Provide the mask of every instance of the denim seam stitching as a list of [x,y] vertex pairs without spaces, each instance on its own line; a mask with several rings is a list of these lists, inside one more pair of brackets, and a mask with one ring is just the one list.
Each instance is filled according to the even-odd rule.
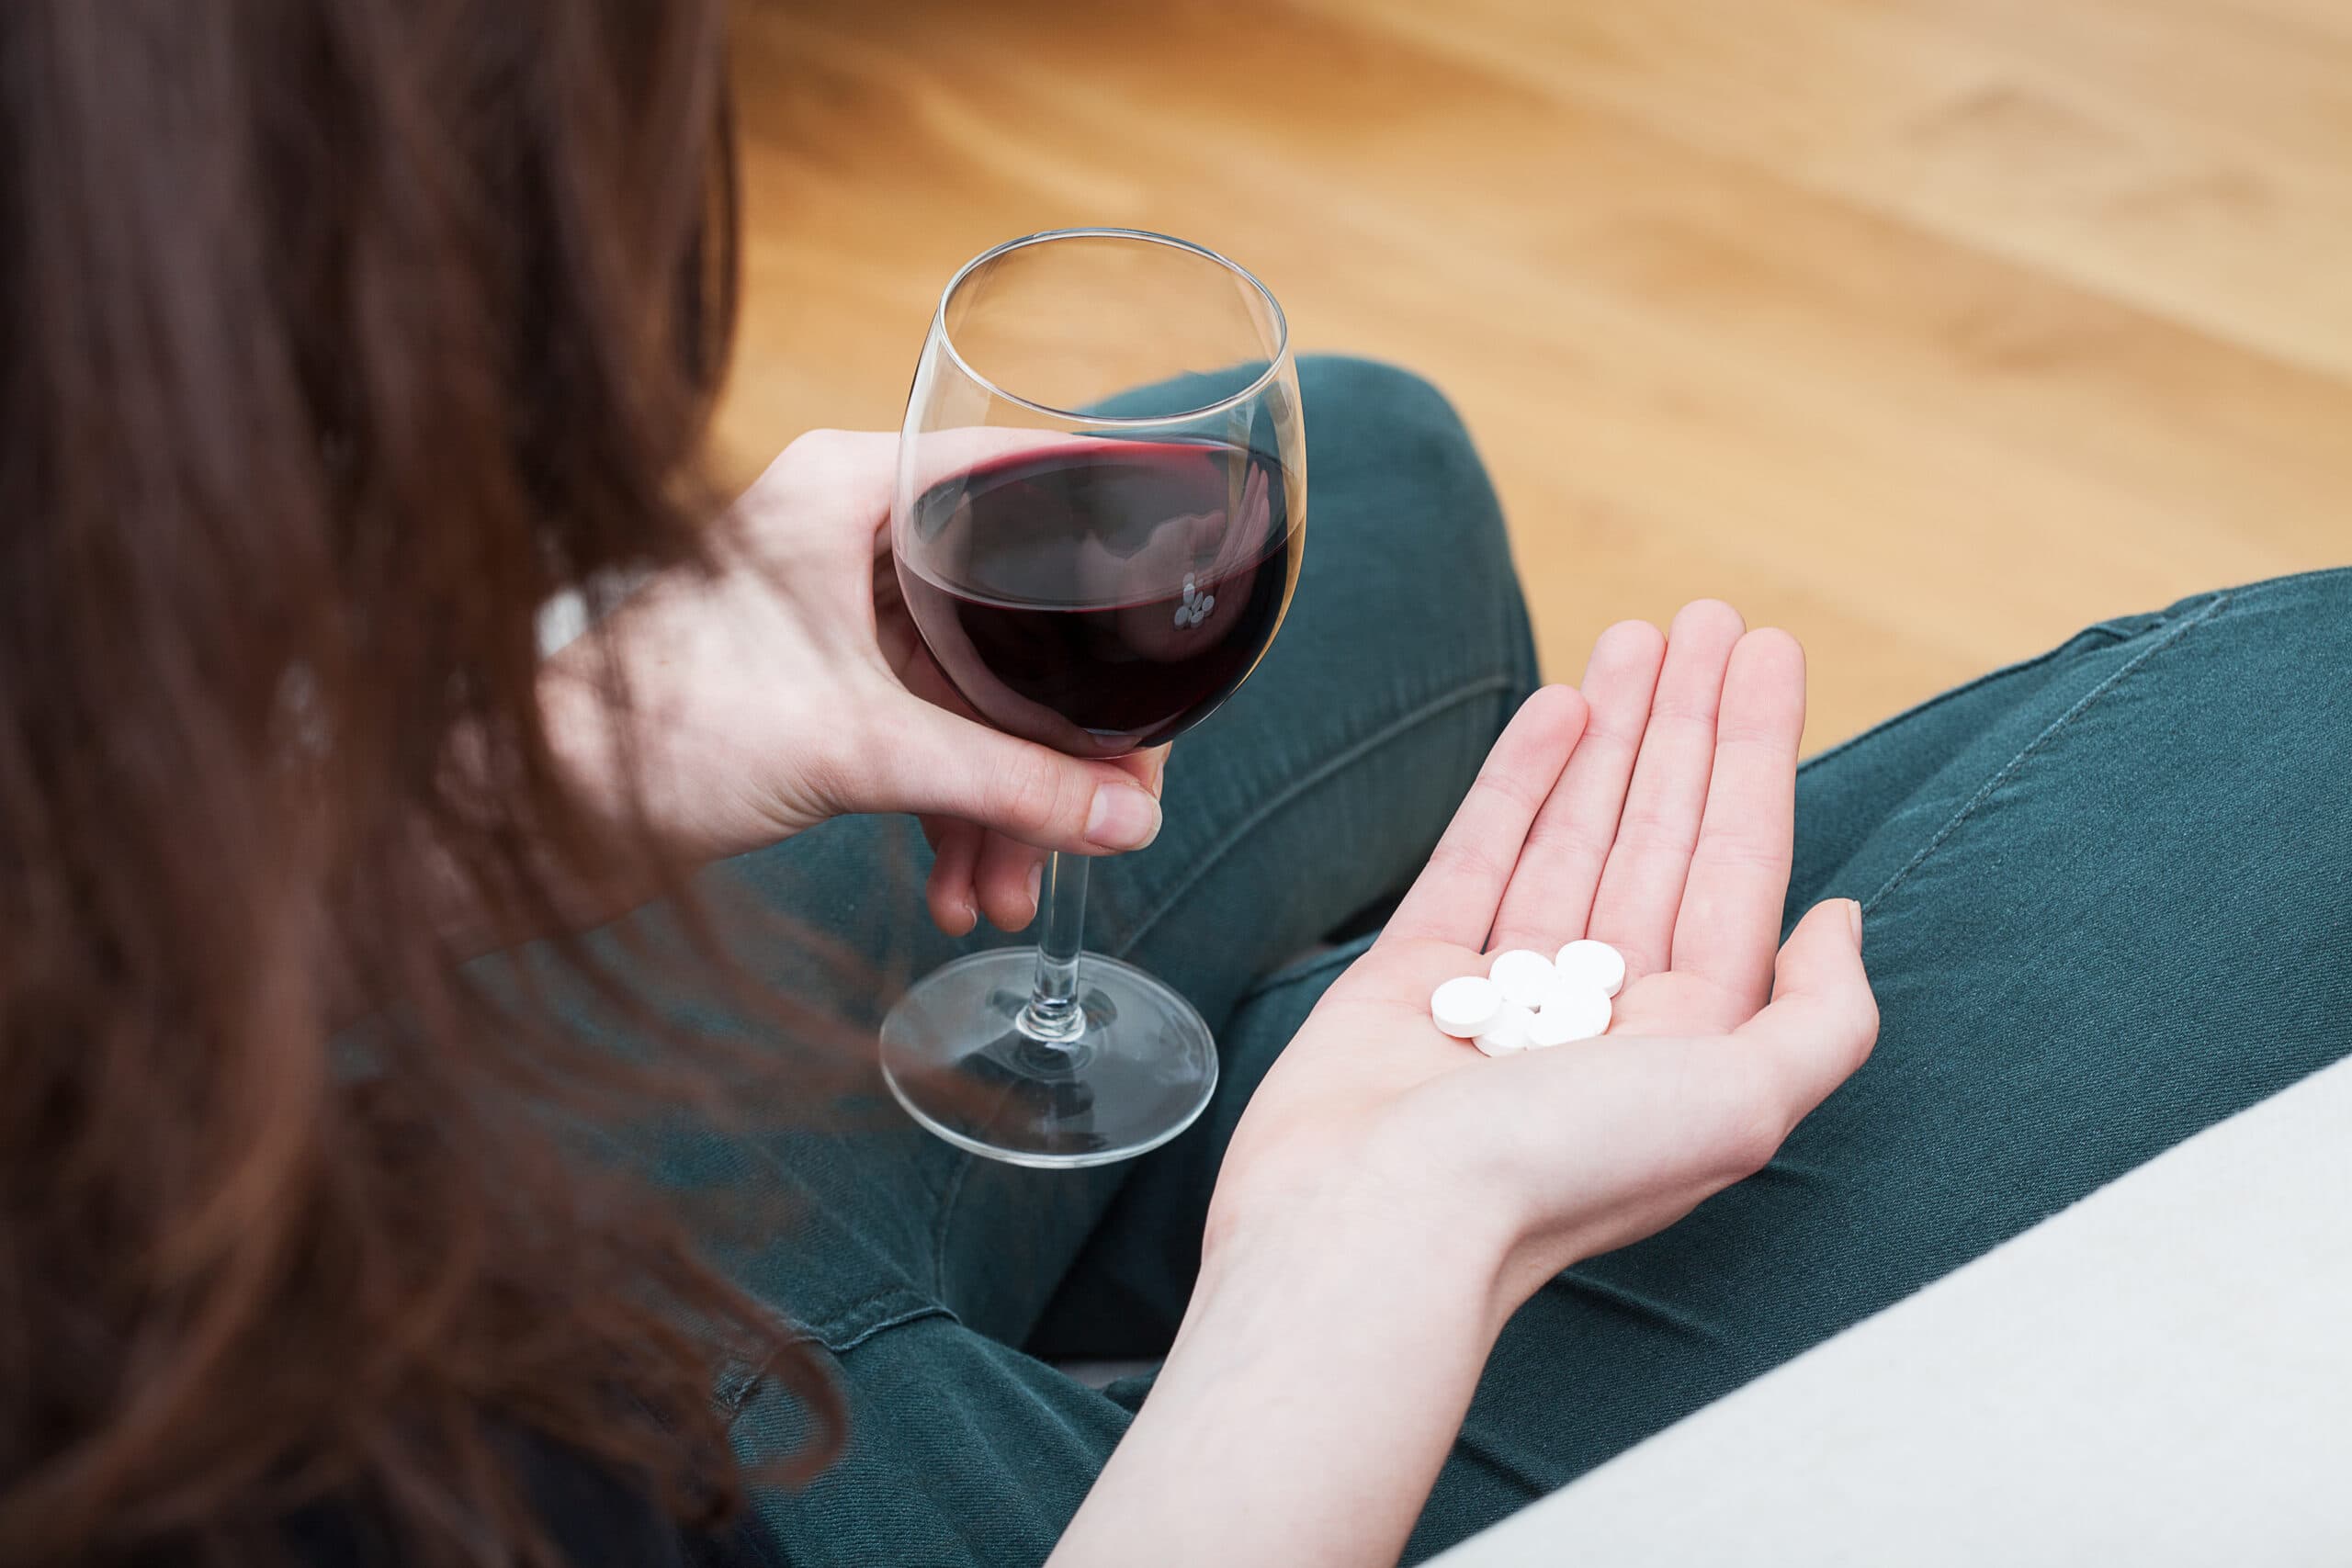
[[[1224,859],[1238,842],[1264,820],[1346,766],[1423,724],[1470,701],[1521,683],[1514,673],[1498,673],[1462,686],[1403,715],[1329,758],[1264,800],[1205,853],[1116,948],[1110,950],[1112,957],[1124,957],[1191,887]],[[933,1289],[939,1299],[945,1299],[945,1254],[954,1214],[967,1177],[978,1156],[965,1152],[944,1193],[934,1236]]]
[[952,1218],[960,1201],[960,1195],[977,1157],[968,1151],[958,1151],[959,1155],[942,1195],[938,1220],[935,1226],[933,1265],[933,1290],[935,1298],[944,1301],[945,1297],[945,1258]]
[[956,1315],[951,1309],[936,1302],[928,1302],[884,1317],[864,1327],[839,1344],[824,1341],[828,1349],[835,1355],[845,1354],[888,1330],[932,1317],[944,1317],[954,1319]]
[[[828,1314],[822,1324],[798,1320],[788,1325],[787,1337],[797,1341],[816,1343],[833,1355],[844,1354],[888,1329],[933,1317],[957,1318],[953,1309],[904,1286],[894,1286],[864,1298],[851,1307]],[[745,1393],[762,1380],[755,1374],[745,1380]],[[873,1321],[860,1321],[871,1314]]]
[[[1849,750],[1887,735],[1949,703],[2006,678],[2025,674],[2056,661],[2076,650],[2076,644],[2086,633],[2102,628],[2087,626],[2064,643],[2042,653],[1989,671],[1941,692],[1807,758],[1799,766],[1800,774]],[[2120,639],[2111,637],[2106,646],[2112,647]]]
[[1946,842],[1964,824],[2035,755],[2088,709],[2159,653],[2173,646],[2191,630],[2211,618],[2229,604],[2233,594],[2224,592],[2191,614],[2183,616],[2165,636],[2100,681],[1998,770],[1959,809],[1917,852],[1861,903],[1865,913],[1874,908]]

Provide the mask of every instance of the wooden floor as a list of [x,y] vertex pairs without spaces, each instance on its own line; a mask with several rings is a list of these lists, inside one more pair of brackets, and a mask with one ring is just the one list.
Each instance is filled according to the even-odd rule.
[[2352,0],[736,0],[749,217],[746,333],[722,431],[732,459],[750,464],[814,423],[895,426],[935,292],[962,259],[1002,237],[1075,221],[1155,227],[1213,244],[1259,272],[1285,304],[1301,348],[1358,351],[1418,367],[1454,397],[1503,492],[1549,671],[1572,679],[1600,626],[1713,593],[1799,634],[1813,654],[1815,747],[2091,621],[2222,583],[2352,558]]

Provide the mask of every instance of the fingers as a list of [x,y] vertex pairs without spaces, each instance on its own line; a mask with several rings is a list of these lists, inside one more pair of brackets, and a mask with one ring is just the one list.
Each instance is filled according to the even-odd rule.
[[1076,759],[972,722],[894,689],[892,698],[880,698],[857,739],[856,752],[838,764],[828,792],[833,809],[944,815],[973,822],[1035,847],[1092,855],[1140,849],[1158,835],[1161,814],[1155,795],[1117,762]]
[[1814,907],[1792,933],[1778,958],[1771,1002],[1735,1033],[1737,1040],[1770,1053],[1788,1125],[1805,1115],[1866,1060],[1878,1034],[1879,1013],[1862,960],[1860,906],[1849,899],[1835,899]]
[[1719,601],[1699,601],[1684,607],[1675,619],[1614,840],[1595,897],[1588,933],[1618,946],[1627,960],[1629,981],[1668,965],[1673,931],[1707,798],[1724,674],[1746,626],[1736,610]]
[[1770,993],[1773,958],[1792,864],[1795,773],[1805,708],[1805,662],[1801,647],[1784,631],[1767,629],[1748,633],[1735,646],[1724,678],[1704,812],[1672,936],[1672,969],[1705,979],[1720,1001],[1725,1028],[1751,1017]]
[[1000,833],[985,834],[973,881],[978,908],[993,925],[1008,932],[1022,930],[1033,920],[1037,911],[1046,852]]
[[926,904],[935,926],[953,938],[969,933],[978,925],[978,907],[974,887],[975,866],[981,844],[981,831],[975,824],[950,820],[940,823],[933,835],[935,856],[926,886]]
[[1172,748],[1169,743],[1132,753],[1117,760],[1117,764],[1127,771],[1159,797],[1162,793],[1167,766]]
[[[934,865],[930,895],[936,914],[942,908],[960,912],[960,923],[951,927],[943,919],[941,926],[950,935],[966,935],[980,914],[1002,931],[1012,931],[1026,928],[1037,915],[1047,852],[1010,837],[951,818],[928,818],[926,832],[944,853]],[[1159,796],[1170,748],[1163,746],[1117,759],[1112,764]],[[946,839],[952,835],[968,838],[953,863],[945,857]],[[943,886],[942,875],[962,878],[961,887]]]
[[[1026,928],[1037,915],[1048,852],[1000,832],[985,832],[973,883],[978,908],[999,929],[1012,932]],[[1158,799],[1160,795],[1169,748],[1164,746],[1114,759],[1111,765],[1128,774]]]
[[1503,731],[1428,863],[1387,924],[1383,938],[1442,940],[1476,949],[1483,948],[1538,812],[1553,790],[1586,725],[1586,703],[1573,688],[1549,685],[1531,696]]
[[[847,519],[852,528],[871,532],[875,551],[886,552],[891,497],[900,452],[899,433],[814,429],[797,437],[740,497],[729,515],[755,539],[775,516],[817,515]],[[909,480],[917,493],[978,464],[1029,449],[1067,445],[1072,438],[1060,433],[993,426],[978,426],[926,432],[914,449]]]
[[[1089,438],[1057,431],[987,425],[923,430],[910,455],[908,481],[910,493],[919,494],[982,464],[1026,453],[1036,453],[1087,445]],[[888,433],[876,436],[856,438],[888,442],[888,466],[899,457],[899,436]]]
[[1610,627],[1597,639],[1581,687],[1589,716],[1559,782],[1535,820],[1495,923],[1493,944],[1498,949],[1523,947],[1547,952],[1583,935],[1620,815],[1667,649],[1665,637],[1646,622],[1628,621]]

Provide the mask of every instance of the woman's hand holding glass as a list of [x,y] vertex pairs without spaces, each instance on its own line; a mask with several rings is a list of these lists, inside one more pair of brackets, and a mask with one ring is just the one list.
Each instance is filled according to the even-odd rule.
[[[1093,855],[1143,847],[1156,834],[1165,746],[1108,761],[1076,758],[977,721],[941,675],[908,619],[889,558],[889,524],[899,434],[819,430],[796,440],[718,524],[720,570],[708,579],[683,574],[649,583],[617,608],[596,635],[578,640],[550,660],[547,691],[558,740],[591,789],[617,789],[622,774],[611,715],[598,694],[608,657],[623,671],[631,697],[629,743],[637,749],[652,823],[682,853],[710,860],[762,847],[840,814],[913,812],[938,852],[927,893],[932,918],[952,935],[970,931],[981,914],[1009,930],[1026,925],[1036,910],[1035,872],[1050,850]],[[975,432],[976,439],[1019,439],[1020,432]]]
[[1209,714],[1244,682],[1279,628],[1303,559],[1306,487],[1297,380],[1279,306],[1259,281],[1212,251],[1159,234],[1090,228],[1024,236],[974,257],[942,293],[897,438],[820,433],[798,441],[729,519],[715,575],[677,575],[638,594],[602,634],[551,662],[548,690],[557,746],[586,782],[633,780],[657,829],[706,858],[748,850],[843,812],[913,812],[935,850],[927,898],[936,922],[961,935],[984,913],[1012,930],[1044,913],[1036,949],[967,952],[898,996],[878,1028],[884,1080],[919,1122],[978,1155],[1046,1167],[1129,1158],[1176,1135],[1208,1104],[1218,1066],[1208,1026],[1185,998],[1131,962],[1081,952],[1089,856],[1140,848],[1157,836],[1164,742]]

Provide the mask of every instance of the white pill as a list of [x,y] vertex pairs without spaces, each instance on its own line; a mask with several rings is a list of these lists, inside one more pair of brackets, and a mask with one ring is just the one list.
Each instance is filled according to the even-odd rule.
[[1476,1044],[1480,1051],[1490,1056],[1502,1056],[1516,1054],[1527,1048],[1530,1030],[1535,1016],[1531,1009],[1505,1001],[1495,1018],[1476,1038]]
[[1608,993],[1589,977],[1564,970],[1556,971],[1538,1008],[1539,1011],[1552,1007],[1556,1000],[1564,1009],[1572,1010],[1581,1005],[1584,998],[1598,998],[1608,1000]]
[[1624,982],[1627,966],[1621,953],[1607,942],[1589,939],[1571,942],[1561,948],[1555,962],[1560,975],[1589,984],[1611,998],[1619,993]]
[[1430,1004],[1434,1021],[1444,1033],[1465,1040],[1474,1038],[1492,1021],[1504,1005],[1500,993],[1489,979],[1476,976],[1466,976],[1446,982],[1436,988]]
[[1529,1026],[1528,1043],[1533,1047],[1549,1047],[1593,1038],[1605,1033],[1614,1012],[1610,998],[1594,988],[1564,987],[1555,988]]
[[1492,962],[1488,974],[1505,999],[1532,1010],[1541,1005],[1553,978],[1554,965],[1544,955],[1532,950],[1518,949],[1498,954]]

